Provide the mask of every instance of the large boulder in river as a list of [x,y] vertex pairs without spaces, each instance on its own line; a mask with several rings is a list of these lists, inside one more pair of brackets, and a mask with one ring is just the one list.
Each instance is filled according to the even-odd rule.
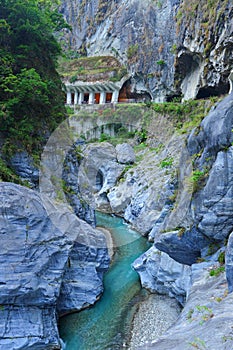
[[[64,295],[63,286],[64,277],[67,269],[71,268],[70,263],[75,255],[76,263],[79,267],[78,271],[80,275],[75,274],[76,282],[75,288],[70,288],[70,300],[72,297],[72,304],[66,306],[66,312],[77,310],[94,302],[102,291],[101,284],[101,276],[108,263],[107,251],[105,247],[105,238],[102,233],[96,231],[69,211],[55,206],[46,198],[33,191],[21,186],[9,183],[0,183],[0,236],[1,240],[0,253],[0,302],[1,306],[0,321],[0,349],[8,350],[17,349],[60,349],[60,344],[56,321],[56,310],[58,297],[61,309],[61,299],[60,295]],[[88,287],[91,292],[85,293],[87,286],[86,279],[88,275]],[[83,282],[81,270],[87,275]],[[96,278],[99,282],[99,288],[96,289]],[[77,250],[77,245],[84,248]],[[71,282],[66,278],[66,285]]]

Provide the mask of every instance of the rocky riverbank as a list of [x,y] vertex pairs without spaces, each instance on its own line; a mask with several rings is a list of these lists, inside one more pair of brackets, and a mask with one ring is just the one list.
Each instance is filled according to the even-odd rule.
[[149,294],[146,299],[139,304],[133,319],[131,334],[131,337],[129,345],[129,350],[134,350],[143,345],[156,340],[172,325],[176,322],[177,319],[180,314],[180,307],[176,300],[163,295],[153,294]]

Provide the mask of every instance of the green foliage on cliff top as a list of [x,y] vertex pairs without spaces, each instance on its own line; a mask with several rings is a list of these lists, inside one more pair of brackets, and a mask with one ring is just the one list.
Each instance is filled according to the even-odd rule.
[[40,149],[42,141],[47,133],[52,131],[61,121],[65,115],[64,102],[64,96],[61,89],[61,82],[55,68],[57,58],[60,53],[60,47],[55,38],[53,33],[66,25],[56,9],[57,5],[55,0],[0,0],[0,123],[2,136],[5,141],[1,151],[8,154],[18,148],[23,148],[32,153]]
[[59,63],[58,70],[60,75],[64,78],[68,79],[71,83],[77,80],[89,81],[102,80],[106,80],[119,81],[123,76],[127,74],[126,68],[121,65],[115,57],[108,56],[83,57],[72,59],[68,59],[64,56],[59,59]]
[[202,120],[208,113],[211,107],[218,101],[222,99],[218,97],[211,97],[210,99],[202,100],[192,100],[184,101],[183,103],[177,102],[152,103],[148,106],[151,108],[158,114],[166,115],[173,123],[174,125],[180,133],[185,133],[191,131],[193,128],[198,126]]

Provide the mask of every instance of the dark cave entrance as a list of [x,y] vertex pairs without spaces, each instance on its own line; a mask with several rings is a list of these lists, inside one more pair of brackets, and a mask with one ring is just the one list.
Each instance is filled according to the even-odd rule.
[[212,96],[219,96],[224,95],[228,93],[230,88],[230,84],[228,83],[219,83],[219,85],[214,87],[206,87],[200,88],[196,97],[198,99],[203,99],[208,98]]
[[99,192],[103,186],[104,181],[104,177],[102,171],[100,170],[99,169],[96,176],[96,180],[95,187],[96,191]]

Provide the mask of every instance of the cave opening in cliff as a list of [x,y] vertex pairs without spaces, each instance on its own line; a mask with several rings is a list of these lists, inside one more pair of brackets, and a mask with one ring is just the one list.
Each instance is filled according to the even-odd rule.
[[148,92],[144,91],[140,93],[136,91],[135,90],[134,85],[136,85],[131,82],[131,79],[128,79],[123,85],[119,93],[118,103],[140,102],[146,102],[151,101],[152,98]]
[[103,186],[104,181],[104,177],[102,171],[100,170],[99,169],[96,175],[96,181],[95,188],[97,192],[100,191]]
[[204,87],[199,89],[198,93],[196,98],[199,99],[203,99],[208,98],[212,96],[219,96],[227,94],[230,88],[230,84],[228,83],[222,83],[217,86],[213,87]]

